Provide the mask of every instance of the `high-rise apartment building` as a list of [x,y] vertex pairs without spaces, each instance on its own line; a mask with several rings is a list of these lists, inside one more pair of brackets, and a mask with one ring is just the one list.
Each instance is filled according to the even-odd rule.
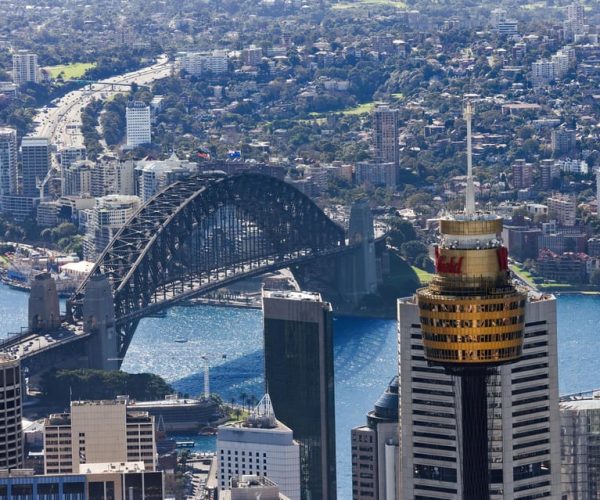
[[95,261],[117,232],[138,209],[142,203],[137,196],[113,195],[109,195],[96,199],[94,208],[86,211],[87,222],[84,243],[84,255],[86,260],[91,261]]
[[277,420],[268,394],[266,394],[246,420],[219,426],[217,436],[218,478],[219,490],[225,491],[231,489],[231,482],[240,476],[251,475],[268,478],[277,484],[281,492],[292,500],[300,500],[300,451],[298,442],[294,440],[292,430]]
[[39,83],[39,72],[37,55],[35,54],[24,52],[19,52],[12,55],[13,70],[13,80],[15,84],[20,85],[28,82]]
[[69,166],[63,165],[62,170],[63,179],[62,192],[63,196],[75,196],[92,195],[92,178],[93,172],[96,167],[94,162],[87,160],[73,161]]
[[513,163],[512,168],[512,181],[514,189],[523,189],[530,188],[533,183],[533,164],[527,163],[522,159],[518,159]]
[[128,104],[126,110],[126,134],[127,146],[134,147],[151,143],[151,107],[140,101],[133,101]]
[[22,176],[22,196],[34,198],[40,196],[38,185],[44,180],[51,166],[51,154],[49,140],[43,137],[35,137],[27,136],[22,139],[21,146]]
[[576,137],[576,131],[571,129],[559,128],[552,130],[551,137],[552,152],[556,155],[567,154],[571,153],[577,148]]
[[44,428],[45,474],[78,473],[82,464],[118,462],[143,462],[147,471],[154,471],[157,463],[154,422],[154,418],[147,413],[128,410],[126,399],[96,401],[75,401],[71,403],[70,413],[54,414],[45,419]]
[[594,500],[600,498],[600,390],[592,392],[561,397],[560,407],[562,462],[562,483],[561,500]]
[[170,158],[162,161],[156,160],[145,160],[137,162],[135,169],[138,181],[138,192],[142,202],[146,202],[162,189],[178,180],[189,176],[197,171],[197,164],[192,162],[180,160],[173,152]]
[[367,414],[367,425],[354,428],[351,432],[352,458],[352,482],[353,500],[397,500],[398,476],[399,432],[398,421],[398,391],[399,385],[398,378],[394,377],[384,392],[374,405],[374,409]]
[[382,105],[377,107],[373,113],[373,130],[375,153],[375,159],[379,162],[385,163],[389,162],[393,163],[397,167],[399,165],[400,157],[399,134],[399,110],[391,107]]
[[563,27],[565,38],[569,41],[574,40],[576,35],[582,35],[586,34],[588,30],[588,26],[586,26],[585,10],[583,5],[577,1],[568,5],[566,10],[567,18],[563,23]]
[[11,128],[0,127],[0,196],[16,195],[18,191],[18,170],[17,135],[16,130]]
[[24,459],[22,424],[22,405],[20,360],[4,353],[0,353],[0,469],[18,469],[23,467]]
[[333,313],[330,303],[323,302],[319,293],[297,292],[263,291],[265,370],[265,382],[278,418],[294,432],[294,437],[300,442],[301,478],[302,500],[336,500],[335,420],[333,356]]
[[554,179],[559,178],[560,176],[560,168],[553,159],[547,159],[541,161],[539,166],[540,178],[540,187],[544,190],[548,190],[552,188]]

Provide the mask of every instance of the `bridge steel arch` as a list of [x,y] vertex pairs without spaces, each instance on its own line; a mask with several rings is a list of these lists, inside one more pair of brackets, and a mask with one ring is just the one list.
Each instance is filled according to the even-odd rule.
[[115,308],[115,321],[119,339],[119,359],[123,360],[141,317],[155,314],[178,302],[220,287],[237,280],[324,256],[347,251],[344,230],[326,216],[312,200],[291,185],[273,177],[259,174],[246,173],[232,176],[216,174],[200,175],[176,182],[153,197],[121,228],[96,262],[91,272],[68,302],[67,311],[70,322],[82,320],[82,307],[86,286],[92,275],[102,273],[108,277],[112,286]]

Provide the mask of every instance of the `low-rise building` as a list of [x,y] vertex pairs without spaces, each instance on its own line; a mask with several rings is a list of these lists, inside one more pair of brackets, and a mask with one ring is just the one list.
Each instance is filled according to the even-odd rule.
[[85,401],[75,401],[71,403],[70,413],[52,414],[44,422],[44,439],[45,461],[44,470],[46,474],[71,474],[80,470],[80,466],[97,463],[120,462],[143,462],[145,469],[151,471],[155,470],[157,460],[155,439],[154,418],[147,413],[128,410],[126,400]]

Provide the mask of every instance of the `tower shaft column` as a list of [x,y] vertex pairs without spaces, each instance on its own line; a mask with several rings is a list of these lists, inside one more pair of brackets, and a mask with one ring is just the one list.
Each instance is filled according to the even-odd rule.
[[462,427],[462,457],[463,500],[484,500],[489,499],[489,474],[488,451],[487,412],[487,376],[485,368],[484,369],[468,370],[460,376],[461,390]]

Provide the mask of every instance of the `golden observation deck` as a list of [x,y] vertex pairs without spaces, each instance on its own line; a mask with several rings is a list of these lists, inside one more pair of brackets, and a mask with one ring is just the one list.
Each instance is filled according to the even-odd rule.
[[435,248],[436,273],[429,286],[418,290],[417,295],[425,358],[432,363],[456,368],[493,366],[514,361],[522,355],[524,318],[526,295],[512,284],[508,263],[508,253],[501,241],[502,219],[494,214],[476,212],[469,214],[460,213],[445,217],[440,222],[441,241]]

